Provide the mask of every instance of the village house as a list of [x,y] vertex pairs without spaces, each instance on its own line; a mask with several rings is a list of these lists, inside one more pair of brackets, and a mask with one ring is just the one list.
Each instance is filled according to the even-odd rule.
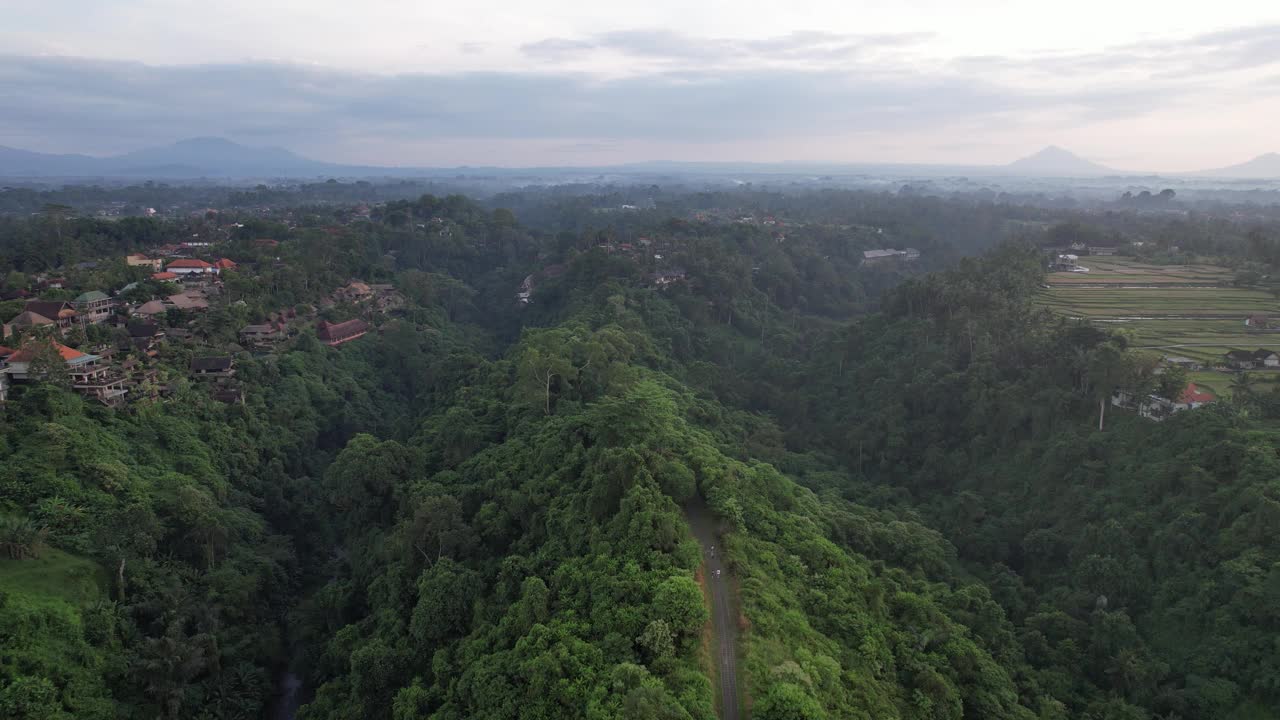
[[907,248],[902,250],[892,249],[876,249],[863,251],[863,264],[868,266],[881,265],[899,262],[913,262],[919,259],[921,252],[913,248]]
[[178,281],[188,293],[194,291],[202,293],[206,292],[211,288],[219,287],[217,284],[219,275],[206,273],[195,273],[191,274],[179,276]]
[[1142,417],[1156,421],[1162,421],[1174,413],[1197,408],[1215,401],[1216,397],[1211,393],[1201,390],[1193,383],[1188,383],[1181,393],[1176,401],[1156,395],[1151,395],[1139,406],[1139,413]]
[[355,303],[361,302],[372,297],[373,291],[369,285],[361,281],[353,280],[344,287],[339,289],[335,294],[339,300],[344,300]]
[[242,343],[257,347],[268,347],[287,339],[286,326],[282,323],[252,324],[244,327],[238,332]]
[[1189,371],[1201,370],[1203,366],[1196,360],[1182,356],[1171,356],[1165,356],[1161,359],[1165,364],[1183,368]]
[[1115,255],[1117,251],[1117,247],[1095,246],[1089,246],[1088,249],[1090,255],[1095,256],[1111,256]]
[[1264,315],[1258,314],[1254,314],[1247,317],[1244,321],[1245,326],[1255,330],[1265,330],[1273,328],[1270,318]]
[[9,337],[17,332],[34,330],[44,328],[57,331],[58,327],[56,321],[31,311],[23,311],[3,326],[3,337]]
[[157,368],[137,359],[132,358],[121,363],[121,370],[125,386],[133,399],[154,398],[159,395],[159,372]]
[[876,249],[872,250],[867,250],[863,252],[863,264],[867,266],[887,263],[898,259],[898,254],[896,250],[884,249]]
[[183,293],[170,296],[166,299],[166,307],[187,311],[203,311],[208,309],[210,305],[208,300],[203,297],[189,293]]
[[150,267],[158,271],[163,268],[163,259],[151,258],[143,254],[131,254],[126,256],[126,264],[131,267]]
[[1225,365],[1233,369],[1242,370],[1253,369],[1256,365],[1254,353],[1250,351],[1233,349],[1224,354],[1223,358]]
[[338,323],[330,323],[322,320],[317,326],[317,335],[321,341],[330,346],[337,346],[356,339],[367,333],[369,325],[359,318]]
[[233,376],[235,372],[233,359],[229,356],[216,356],[212,357],[193,358],[190,364],[190,372],[191,376],[198,379],[221,378],[228,378]]
[[530,273],[522,282],[516,294],[516,298],[519,303],[526,305],[532,302],[531,296],[534,288],[534,276]]
[[9,382],[9,378],[6,366],[7,359],[17,351],[4,346],[0,346],[0,405],[7,401]]
[[173,272],[165,271],[153,273],[150,279],[163,282],[170,282],[178,279],[179,275]]
[[72,303],[80,320],[85,323],[98,324],[110,319],[114,310],[115,302],[111,297],[100,291],[89,291],[78,296]]
[[219,272],[229,270],[233,270],[237,268],[237,263],[227,258],[221,258],[213,264]]
[[[74,391],[84,396],[99,400],[105,404],[112,405],[122,399],[127,392],[123,378],[113,372],[110,366],[98,362],[102,359],[99,355],[86,354],[56,342],[50,341],[64,362]],[[32,368],[32,363],[37,355],[37,348],[31,344],[8,356],[5,362],[7,374],[16,382],[37,382],[42,380],[47,372]]]
[[166,271],[173,273],[180,276],[214,274],[218,274],[218,268],[206,261],[198,259],[188,258],[175,260],[169,263],[166,267]]
[[1265,349],[1259,349],[1254,351],[1253,356],[1255,367],[1268,368],[1275,368],[1280,367],[1280,355],[1273,351]]
[[214,390],[212,395],[213,399],[226,404],[244,404],[244,391],[242,387],[226,386],[220,386]]
[[162,327],[154,323],[133,323],[126,327],[129,347],[149,356],[153,357],[157,354],[156,347],[158,342],[166,336]]
[[374,305],[377,310],[384,313],[402,309],[406,304],[405,298],[396,290],[394,285],[390,284],[372,284],[368,287],[374,292]]
[[1079,255],[1068,253],[1062,254],[1057,254],[1056,258],[1049,266],[1050,271],[1066,272],[1085,273],[1089,272],[1089,268],[1081,266],[1078,261]]
[[139,306],[132,311],[132,315],[138,317],[146,319],[153,318],[166,313],[168,309],[164,303],[160,300],[153,299]]
[[1239,350],[1234,349],[1224,354],[1224,364],[1232,369],[1245,370],[1262,367],[1267,368],[1273,368],[1280,367],[1280,355],[1274,351],[1261,348],[1253,351]]
[[70,303],[63,301],[47,301],[33,300],[26,303],[24,311],[36,314],[53,321],[56,326],[62,330],[68,329],[77,321],[77,312]]
[[665,287],[677,282],[682,281],[686,279],[686,272],[681,267],[655,272],[650,278],[656,287]]

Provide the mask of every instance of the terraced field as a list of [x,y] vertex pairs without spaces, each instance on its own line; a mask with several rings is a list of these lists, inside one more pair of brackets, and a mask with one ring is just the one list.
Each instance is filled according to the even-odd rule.
[[1052,273],[1045,279],[1049,287],[1041,291],[1039,303],[1063,315],[1088,319],[1131,331],[1138,346],[1151,347],[1155,353],[1187,356],[1211,365],[1230,349],[1254,349],[1265,347],[1280,349],[1280,333],[1255,332],[1244,326],[1245,317],[1256,314],[1280,319],[1280,300],[1267,291],[1226,286],[1232,277],[1229,269],[1207,265],[1165,266],[1143,264],[1129,258],[1108,257],[1082,258],[1079,263],[1091,269],[1090,273]]
[[1127,284],[1159,284],[1174,283],[1204,285],[1212,285],[1229,282],[1233,276],[1229,269],[1210,265],[1157,265],[1145,264],[1131,258],[1086,256],[1078,260],[1080,264],[1090,269],[1090,273],[1053,273],[1047,282],[1053,285]]
[[1269,293],[1257,290],[1225,287],[1202,287],[1066,286],[1052,286],[1043,293],[1042,301],[1046,306],[1072,316],[1095,318],[1126,319],[1159,318],[1210,318],[1233,319],[1243,327],[1243,318],[1254,313],[1270,314],[1280,311],[1280,303]]

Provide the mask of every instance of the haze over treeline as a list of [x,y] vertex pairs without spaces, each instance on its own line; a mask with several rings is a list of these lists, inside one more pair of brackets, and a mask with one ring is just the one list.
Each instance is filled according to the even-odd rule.
[[[1008,164],[961,166],[927,164],[753,163],[648,162],[606,166],[428,168],[424,167],[346,165],[313,160],[279,147],[247,147],[222,138],[193,138],[162,146],[145,148],[116,156],[94,157],[78,154],[57,155],[0,147],[0,177],[29,180],[98,178],[117,181],[132,178],[171,178],[176,179],[215,178],[244,181],[266,179],[341,177],[387,178],[493,176],[536,183],[579,181],[598,171],[635,183],[642,176],[688,179],[694,177],[752,177],[769,182],[787,182],[789,178],[804,177],[809,182],[836,181],[832,176],[878,176],[888,183],[901,178],[971,175],[981,178],[1043,178],[1073,180],[1107,177],[1113,181],[1141,175],[1098,165],[1054,145]],[[1231,167],[1190,172],[1169,177],[1238,180],[1280,181],[1280,154],[1271,153]]]

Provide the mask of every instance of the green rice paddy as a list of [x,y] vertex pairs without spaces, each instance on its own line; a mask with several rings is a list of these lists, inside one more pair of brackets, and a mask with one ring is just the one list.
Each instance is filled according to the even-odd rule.
[[1243,329],[1244,318],[1252,314],[1271,315],[1280,312],[1280,304],[1270,293],[1252,289],[1225,287],[1110,287],[1052,286],[1042,293],[1042,301],[1045,306],[1068,315],[1102,319],[1151,318],[1215,318],[1232,320]]
[[1233,273],[1227,268],[1204,264],[1182,265],[1156,265],[1143,263],[1132,258],[1086,256],[1079,259],[1078,264],[1089,268],[1089,273],[1052,273],[1047,281],[1053,285],[1071,285],[1105,283],[1113,284],[1174,283],[1201,285],[1210,285],[1230,282]]
[[[1246,317],[1257,314],[1280,320],[1280,301],[1268,291],[1226,286],[1232,275],[1229,269],[1204,264],[1171,266],[1147,265],[1126,257],[1082,257],[1078,263],[1090,268],[1090,273],[1050,273],[1045,280],[1049,287],[1040,292],[1039,303],[1060,314],[1089,319],[1113,329],[1130,333],[1135,346],[1148,347],[1158,354],[1189,357],[1210,366],[1217,363],[1228,350],[1268,348],[1280,351],[1280,332],[1254,332],[1243,323]],[[1229,377],[1211,372],[1215,392],[1229,383]]]

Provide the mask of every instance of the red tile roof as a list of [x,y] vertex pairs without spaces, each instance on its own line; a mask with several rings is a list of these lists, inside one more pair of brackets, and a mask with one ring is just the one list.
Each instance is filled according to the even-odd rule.
[[233,269],[237,267],[237,264],[233,261],[227,258],[220,258],[215,264],[215,266],[221,269]]
[[188,259],[177,259],[168,264],[168,268],[183,268],[206,269],[214,267],[211,264],[203,260],[186,258]]
[[1199,390],[1194,383],[1188,383],[1180,397],[1180,402],[1187,403],[1207,403],[1215,400],[1216,396],[1209,392]]
[[365,334],[370,326],[362,320],[355,319],[337,323],[331,323],[323,321],[317,324],[317,333],[319,338],[328,344],[333,345],[352,340]]
[[[53,345],[58,351],[64,361],[70,361],[85,355],[74,349],[61,344],[55,341],[51,341]],[[7,360],[11,363],[29,362],[34,354],[34,348],[27,346],[10,356]]]
[[151,277],[155,280],[162,280],[160,281],[176,279],[178,277],[176,273],[166,271],[154,273]]

